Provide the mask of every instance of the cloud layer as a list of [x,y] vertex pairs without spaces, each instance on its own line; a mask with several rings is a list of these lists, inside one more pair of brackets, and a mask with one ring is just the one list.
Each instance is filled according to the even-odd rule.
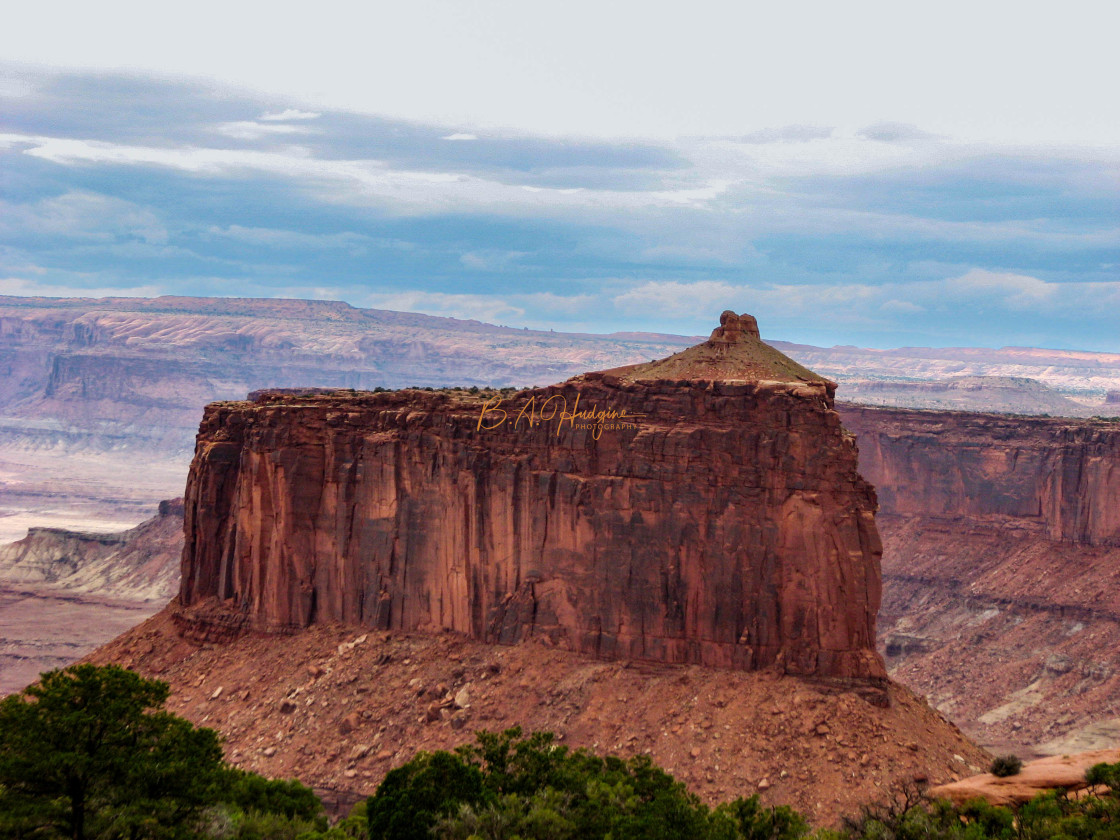
[[187,83],[116,75],[40,74],[0,65],[0,275],[9,294],[152,293],[330,297],[352,303],[559,329],[706,332],[722,308],[753,312],[769,337],[823,344],[1024,344],[1120,350],[1114,314],[1120,304],[1120,153],[1096,148],[1035,148],[962,143],[909,124],[877,123],[853,131],[822,125],[782,125],[743,136],[642,143],[555,139],[427,125],[304,106]]

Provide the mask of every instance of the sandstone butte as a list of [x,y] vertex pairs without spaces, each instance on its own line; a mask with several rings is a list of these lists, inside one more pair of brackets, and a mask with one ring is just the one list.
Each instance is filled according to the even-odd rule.
[[880,541],[875,527],[876,493],[857,473],[857,448],[834,409],[834,385],[761,342],[754,317],[725,312],[709,340],[659,361],[576,376],[558,385],[509,393],[452,391],[332,392],[262,392],[252,400],[211,404],[204,413],[186,492],[186,534],[176,626],[187,639],[219,641],[248,630],[284,633],[317,624],[342,623],[392,631],[456,631],[480,642],[510,644],[532,640],[604,659],[618,658],[757,670],[882,686],[886,672],[875,647],[875,621],[880,599]]

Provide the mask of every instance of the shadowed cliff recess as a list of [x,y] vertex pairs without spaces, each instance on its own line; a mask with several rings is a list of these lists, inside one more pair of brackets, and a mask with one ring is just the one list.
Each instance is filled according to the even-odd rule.
[[873,641],[881,586],[874,490],[857,474],[856,449],[833,407],[834,386],[760,341],[753,317],[726,312],[709,340],[661,361],[582,375],[550,387],[517,391],[263,392],[250,401],[211,404],[202,422],[186,491],[186,534],[178,627],[194,638],[230,637],[245,629],[286,632],[322,622],[344,622],[390,630],[454,630],[484,642],[517,643],[530,639],[604,658],[628,658],[878,681],[886,675]]

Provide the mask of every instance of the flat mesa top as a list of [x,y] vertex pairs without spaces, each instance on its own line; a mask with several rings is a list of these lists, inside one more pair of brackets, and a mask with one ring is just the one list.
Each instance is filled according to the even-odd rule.
[[813,372],[761,341],[756,319],[748,314],[739,315],[729,310],[722,313],[720,323],[708,340],[660,360],[603,371],[626,381],[676,380],[735,381],[817,382],[831,384],[829,380]]

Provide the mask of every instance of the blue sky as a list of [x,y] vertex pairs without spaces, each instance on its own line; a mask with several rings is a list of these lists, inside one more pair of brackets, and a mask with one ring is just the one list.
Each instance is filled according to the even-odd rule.
[[252,295],[341,299],[359,306],[418,311],[513,325],[583,331],[644,330],[704,334],[726,307],[758,315],[765,337],[825,345],[1025,345],[1120,351],[1120,154],[1112,105],[1100,101],[1093,128],[1057,137],[1039,112],[1040,133],[994,131],[983,121],[948,126],[935,114],[900,108],[848,109],[865,123],[822,119],[766,124],[767,118],[835,116],[829,109],[773,110],[725,126],[688,118],[629,137],[573,113],[571,135],[546,122],[500,126],[502,111],[468,114],[378,113],[329,92],[269,90],[247,78],[190,75],[189,68],[64,66],[53,57],[9,53],[28,60],[0,64],[0,293],[59,295]]

